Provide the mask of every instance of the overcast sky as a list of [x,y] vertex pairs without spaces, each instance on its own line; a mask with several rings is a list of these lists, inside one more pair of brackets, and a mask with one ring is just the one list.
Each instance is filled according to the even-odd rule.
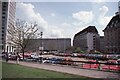
[[103,35],[103,33],[102,31],[106,26],[110,20],[115,14],[118,10],[118,1],[114,2],[103,2],[103,0],[96,0],[96,2],[60,2],[21,2],[17,3],[17,7],[16,18],[18,18],[22,20],[26,20],[26,21],[34,23],[35,21],[38,25],[39,31],[43,31],[43,37],[51,38],[55,37],[54,38],[66,37],[64,38],[73,38],[74,35],[85,28],[91,25],[92,26],[96,26],[97,30],[98,30],[100,35]]

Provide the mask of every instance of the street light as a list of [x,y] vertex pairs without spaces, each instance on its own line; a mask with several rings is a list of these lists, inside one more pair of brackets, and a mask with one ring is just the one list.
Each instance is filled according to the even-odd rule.
[[42,42],[43,44],[42,39],[43,32],[41,32],[40,36],[41,34],[41,54],[42,56],[43,48]]

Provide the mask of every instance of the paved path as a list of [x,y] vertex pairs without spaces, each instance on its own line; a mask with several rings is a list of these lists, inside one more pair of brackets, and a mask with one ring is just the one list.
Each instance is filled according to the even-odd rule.
[[[56,65],[42,64],[37,63],[25,62],[21,62],[18,64],[26,66],[31,67],[37,68],[50,70],[55,71],[67,73],[73,74],[77,75],[90,77],[95,78],[118,78],[119,80],[120,73],[107,72],[101,71],[92,70],[82,69],[74,68],[66,66],[62,67],[64,66]],[[17,63],[14,61],[9,61],[9,63]]]

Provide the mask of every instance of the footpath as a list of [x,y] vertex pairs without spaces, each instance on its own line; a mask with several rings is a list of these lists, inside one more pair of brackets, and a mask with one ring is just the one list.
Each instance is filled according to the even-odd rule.
[[[30,62],[19,62],[19,65],[27,66],[30,67],[43,69],[55,71],[60,72],[72,74],[83,76],[94,78],[115,78],[119,79],[120,77],[120,73],[111,72],[99,71],[95,70],[81,69],[71,67],[67,66],[54,65],[46,64],[42,64],[35,62],[36,63]],[[9,61],[9,63],[17,64],[16,63],[16,61]]]

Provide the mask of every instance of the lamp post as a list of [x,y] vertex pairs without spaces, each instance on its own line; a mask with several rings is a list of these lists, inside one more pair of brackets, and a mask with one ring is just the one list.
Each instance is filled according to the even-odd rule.
[[42,43],[42,37],[43,33],[42,31],[40,35],[41,37],[41,54],[42,56],[43,48],[43,44],[42,46],[43,41]]
[[64,55],[65,53],[65,38],[64,40]]

